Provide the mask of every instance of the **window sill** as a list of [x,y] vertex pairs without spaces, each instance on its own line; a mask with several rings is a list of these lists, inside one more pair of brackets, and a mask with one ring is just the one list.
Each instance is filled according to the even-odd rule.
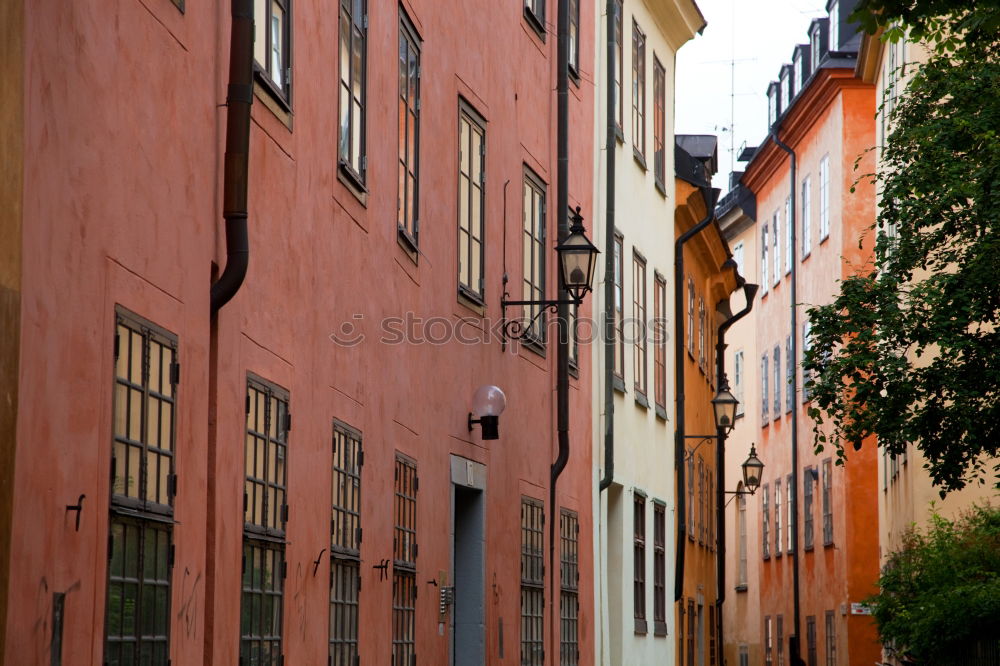
[[471,310],[481,317],[485,315],[485,305],[481,298],[467,291],[462,287],[460,286],[457,293],[457,299],[459,304]]
[[253,87],[254,96],[258,98],[265,107],[291,132],[293,124],[291,112],[286,103],[278,97],[273,88],[259,72],[255,72]]
[[655,637],[667,637],[667,626],[665,622],[661,621],[654,621],[654,633],[653,631]]
[[612,379],[613,389],[618,392],[625,394],[626,390],[623,378],[615,374]]
[[801,258],[801,262],[804,263],[811,255],[811,251],[808,251],[803,254]]
[[342,162],[340,162],[337,169],[337,178],[365,208],[367,207],[368,193],[366,189],[358,177],[349,166]]
[[538,338],[532,337],[525,337],[521,342],[521,346],[539,356],[545,359],[546,355],[546,347],[544,341]]
[[575,379],[579,379],[579,370],[578,363],[571,358],[568,363],[568,369],[569,375]]
[[823,548],[831,548],[834,546],[834,542],[832,541],[828,541],[830,542],[824,542],[823,546],[825,547]]
[[403,229],[397,226],[397,243],[404,251],[413,263],[414,265],[418,265],[419,251],[416,241]]
[[665,198],[667,197],[667,193],[664,185],[660,178],[655,178],[655,186],[658,192]]
[[809,552],[813,551],[814,550],[814,546],[812,545],[808,545],[804,547],[804,551]]
[[641,168],[644,172],[648,170],[646,162],[644,157],[642,153],[633,145],[633,156],[634,160]]
[[735,414],[735,419],[737,420],[741,419],[745,417],[745,413],[741,412]]
[[185,0],[172,0],[172,2],[177,8],[181,14],[185,14]]
[[770,423],[770,418],[766,415],[764,415],[764,421],[761,427],[765,428],[769,427]]
[[647,397],[636,387],[634,395],[635,404],[647,410],[649,409],[649,403]]
[[739,584],[734,587],[735,592],[740,593],[746,593],[748,590],[748,586],[745,584]]
[[638,635],[644,635],[648,633],[647,626],[647,622],[645,619],[641,619],[635,618],[634,633]]
[[665,407],[657,404],[655,406],[655,414],[657,418],[663,421],[668,421],[667,413]]
[[769,561],[770,559],[770,555],[768,554],[766,554],[762,556],[762,559],[765,561]]
[[544,43],[546,39],[544,21],[544,17],[537,17],[533,11],[526,6],[525,5],[523,12],[526,21],[541,41]]
[[619,144],[624,144],[624,138],[623,131],[621,125],[616,122],[614,129],[615,136]]
[[829,240],[830,235],[828,232],[827,234],[821,237],[819,243],[821,245],[827,241]]
[[569,75],[569,79],[578,89],[581,83],[581,78],[577,70],[577,68],[572,65],[569,65],[568,70]]

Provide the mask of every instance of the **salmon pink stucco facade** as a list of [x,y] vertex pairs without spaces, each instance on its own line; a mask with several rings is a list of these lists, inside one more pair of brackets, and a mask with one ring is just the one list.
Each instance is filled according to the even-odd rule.
[[[75,2],[15,0],[2,5],[0,233],[0,596],[0,661],[9,664],[244,664],[582,664],[594,661],[591,393],[591,355],[582,340],[569,381],[570,457],[550,503],[550,468],[557,455],[556,338],[553,327],[530,344],[501,339],[501,296],[556,298],[558,205],[555,3],[475,3],[285,0],[263,3],[138,0]],[[229,261],[223,215],[226,100],[251,99],[248,180],[249,269],[236,295],[213,315],[209,289]],[[569,206],[593,219],[594,7],[581,0],[575,23],[576,79],[569,87]],[[257,22],[252,91],[229,84],[231,8],[239,6]],[[507,394],[496,440],[470,418],[475,392],[488,384]]]

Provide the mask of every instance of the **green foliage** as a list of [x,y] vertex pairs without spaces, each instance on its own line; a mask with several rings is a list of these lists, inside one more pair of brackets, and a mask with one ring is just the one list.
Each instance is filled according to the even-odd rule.
[[[890,115],[892,131],[883,149],[878,174],[867,174],[880,194],[881,208],[870,233],[876,238],[872,262],[842,282],[833,303],[810,309],[812,340],[805,357],[817,449],[832,441],[843,459],[843,441],[856,445],[872,435],[892,454],[902,454],[911,442],[923,453],[929,473],[943,494],[973,481],[986,482],[990,465],[994,483],[1000,478],[1000,465],[983,462],[1000,454],[1000,200],[1000,46],[994,38],[957,43],[951,50],[938,49],[916,72]],[[885,0],[882,6],[915,4]],[[964,14],[954,19],[953,27],[967,20]]]
[[953,522],[934,515],[925,533],[912,529],[905,535],[901,549],[890,555],[879,579],[880,592],[866,601],[876,622],[882,642],[903,658],[925,664],[948,664],[960,659],[965,647],[979,639],[1000,636],[1000,508],[974,507],[968,513]]
[[880,26],[893,42],[903,35],[898,26],[909,26],[911,40],[926,42],[944,51],[952,51],[962,42],[993,41],[1000,26],[1000,0],[934,0],[861,0],[849,19],[860,22],[861,29],[873,35]]

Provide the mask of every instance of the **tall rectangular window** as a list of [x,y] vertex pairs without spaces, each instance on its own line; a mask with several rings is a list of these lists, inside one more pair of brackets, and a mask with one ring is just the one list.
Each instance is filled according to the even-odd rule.
[[624,379],[624,356],[623,305],[624,301],[623,286],[623,237],[616,232],[614,243],[614,265],[615,323],[614,327],[616,339],[614,365],[614,373],[619,379]]
[[665,278],[658,273],[654,273],[654,280],[654,369],[654,396],[656,406],[663,410],[665,418],[666,402],[667,375],[665,364],[667,356],[666,286]]
[[360,584],[361,502],[361,469],[363,458],[361,434],[345,424],[333,422],[332,467],[330,589],[329,662],[331,666],[353,666],[358,656],[358,611]]
[[254,0],[254,20],[255,26],[254,49],[254,68],[258,75],[258,79],[263,81],[267,89],[275,95],[283,105],[287,106],[290,99],[291,70],[290,63],[290,8],[291,0]]
[[839,51],[839,8],[836,0],[831,5],[828,13],[829,19],[829,47],[831,51]]
[[808,550],[812,549],[814,544],[814,524],[813,513],[814,509],[813,505],[814,491],[814,476],[815,468],[807,467],[804,472],[803,505],[803,530],[804,548]]
[[791,346],[791,335],[786,336],[785,347],[786,370],[785,377],[785,408],[788,413],[792,410],[794,402],[794,390],[793,381],[796,368],[793,358]]
[[783,528],[782,515],[782,491],[781,480],[779,479],[774,481],[774,529],[775,533],[774,548],[774,554],[779,557],[783,554],[782,526]]
[[632,122],[633,145],[635,150],[640,157],[645,158],[645,105],[646,97],[645,82],[646,78],[645,57],[646,38],[645,34],[639,27],[637,22],[633,19],[632,46]]
[[741,240],[733,246],[732,253],[733,259],[736,264],[737,270],[741,276],[746,277],[744,255],[744,244]]
[[794,537],[793,522],[796,510],[795,503],[795,491],[792,474],[786,477],[786,548],[789,553],[793,552],[794,548]]
[[688,604],[687,623],[688,621],[687,642],[687,662],[688,666],[695,666],[695,661],[696,655],[695,651],[696,625],[697,618],[695,610],[695,603],[693,599],[689,599]]
[[459,167],[458,218],[458,277],[459,293],[482,304],[484,296],[485,191],[485,169],[486,155],[485,122],[473,109],[463,102],[459,109],[459,144],[458,163]]
[[785,272],[786,275],[790,273],[792,267],[793,243],[792,239],[793,233],[793,214],[791,196],[787,196],[785,204]]
[[623,0],[615,0],[614,9],[613,25],[616,52],[613,91],[615,102],[616,125],[620,134],[623,129],[623,13]]
[[737,586],[746,587],[748,580],[748,560],[747,527],[746,498],[742,495],[737,496],[737,519],[739,544],[738,551],[739,563],[738,561]]
[[579,77],[580,68],[579,63],[580,35],[580,0],[569,0],[569,38],[568,43],[569,51],[568,58],[570,74],[575,77]]
[[775,287],[780,283],[781,273],[781,256],[780,213],[776,210],[772,218],[772,245],[773,249],[772,272],[772,276]]
[[704,371],[706,370],[706,345],[707,329],[706,310],[705,303],[703,298],[699,298],[698,305],[698,320],[699,328],[698,351],[698,360],[700,368]]
[[419,138],[420,102],[420,57],[421,41],[415,29],[401,6],[399,12],[399,90],[398,167],[397,222],[398,230],[413,247],[417,246],[419,230]]
[[648,365],[646,315],[647,311],[646,296],[646,260],[634,250],[633,257],[633,316],[635,320],[635,340],[633,345],[634,357],[634,382],[636,392],[644,398],[648,391]]
[[769,531],[770,521],[769,489],[766,483],[762,488],[762,548],[763,558],[766,559],[770,557],[770,529]]
[[762,406],[762,416],[763,420],[762,425],[766,426],[769,422],[769,399],[768,384],[769,370],[768,355],[766,352],[762,355],[761,362],[761,377],[762,389],[761,387],[762,398],[761,402]]
[[836,666],[836,632],[834,611],[828,609],[825,613],[826,666]]
[[577,666],[579,659],[579,546],[578,542],[579,526],[577,513],[562,508],[560,515],[560,586],[561,590],[560,603],[560,666]]
[[769,289],[769,260],[768,253],[769,245],[768,230],[769,226],[766,222],[762,226],[761,255],[761,286],[762,294],[766,294]]
[[525,16],[532,22],[532,26],[541,33],[544,34],[545,28],[545,0],[524,0],[524,8]]
[[655,54],[653,59],[654,75],[654,171],[655,181],[661,189],[665,189],[665,138],[666,134],[665,111],[666,86],[665,77],[665,69]]
[[739,350],[734,353],[733,374],[734,379],[733,384],[733,392],[738,401],[736,408],[736,415],[739,416],[744,414],[745,359],[743,350]]
[[807,654],[808,663],[818,665],[816,625],[816,617],[811,615],[806,617],[806,632]]
[[698,471],[698,522],[699,528],[698,539],[700,543],[704,543],[706,539],[705,500],[705,473],[704,462],[700,455],[699,456],[697,467]]
[[688,538],[693,541],[696,537],[695,532],[696,527],[695,484],[695,465],[693,452],[688,452],[688,458],[687,479],[688,503],[687,507],[688,511]]
[[678,652],[677,664],[681,666],[685,664],[684,654],[685,638],[685,607],[684,600],[680,599],[678,606],[678,617],[677,632],[678,636],[676,640]]
[[247,383],[246,414],[244,512],[240,658],[244,663],[279,664],[282,658],[282,629],[284,580],[286,575],[285,542],[288,432],[291,424],[287,391],[251,376]]
[[830,204],[829,200],[830,192],[830,177],[829,168],[830,162],[829,155],[825,155],[821,160],[819,166],[819,179],[820,199],[819,203],[820,209],[819,213],[820,221],[820,240],[826,239],[830,233]]
[[140,318],[118,311],[116,315],[115,366],[107,591],[105,623],[105,663],[146,663],[165,666],[169,661],[169,639],[172,556],[173,507],[176,478],[174,471],[176,390],[178,377],[177,337]]
[[687,316],[687,350],[690,356],[694,359],[695,307],[695,289],[693,279],[689,276],[688,281]]
[[801,250],[803,259],[810,254],[811,248],[811,176],[806,176],[803,180],[801,188],[801,211],[802,222],[801,226],[802,236],[802,248]]
[[634,494],[633,507],[633,591],[635,632],[642,633],[647,632],[646,611],[646,579],[645,536],[646,532],[645,523],[645,498],[637,492]]
[[708,648],[709,660],[709,666],[715,666],[717,662],[716,639],[716,605],[711,603],[708,607],[708,626],[709,644]]
[[[810,341],[811,323],[807,318],[802,327],[802,354],[803,360],[810,347]],[[808,384],[810,377],[810,373],[803,368],[802,387],[802,399],[804,402],[810,399]]]
[[522,497],[521,504],[521,620],[520,653],[522,666],[543,666],[544,662],[543,624],[544,608],[544,582],[543,537],[544,515],[542,502],[531,498]]
[[781,402],[782,398],[781,383],[781,355],[780,346],[776,345],[773,349],[773,372],[774,378],[773,401],[773,417],[776,421],[781,415]]
[[393,547],[392,630],[392,666],[411,666],[416,663],[415,637],[416,565],[418,553],[416,517],[417,511],[417,494],[419,487],[416,462],[397,453],[395,460],[393,516],[394,516]]
[[665,505],[661,502],[653,500],[654,526],[654,581],[653,585],[654,599],[654,635],[663,636],[667,635],[666,612],[666,569],[665,548],[666,544],[665,519]]
[[[526,301],[540,301],[545,298],[546,244],[546,197],[545,186],[533,172],[525,168],[522,217],[523,223],[523,279],[522,298]],[[535,322],[526,330],[529,341],[542,345],[545,341],[545,316],[540,305],[524,306],[525,319]]]
[[739,645],[738,660],[738,666],[749,666],[749,646],[745,644]]
[[339,58],[340,66],[340,110],[339,167],[357,186],[364,187],[366,180],[366,165],[367,43],[367,0],[340,0]]
[[777,664],[779,666],[784,666],[784,641],[783,616],[779,614],[776,617],[776,642]]
[[832,499],[831,495],[832,489],[832,460],[828,458],[822,462],[822,503],[823,525],[823,535],[824,545],[829,545],[833,543],[833,528]]
[[822,26],[820,24],[816,24],[810,36],[810,72],[816,72],[818,68],[821,56],[821,30]]
[[765,665],[770,666],[773,664],[773,645],[772,622],[772,618],[767,615],[764,619],[764,637]]

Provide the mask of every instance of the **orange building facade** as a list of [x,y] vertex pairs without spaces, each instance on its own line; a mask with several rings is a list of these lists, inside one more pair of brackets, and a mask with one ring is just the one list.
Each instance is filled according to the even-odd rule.
[[[556,458],[556,341],[539,327],[533,344],[502,343],[500,298],[556,297],[557,196],[555,2],[474,3],[283,0],[242,5],[257,20],[253,89],[227,89],[232,3],[174,0],[74,3],[18,0],[2,4],[0,233],[0,496],[0,661],[9,664],[422,664],[593,663],[590,356],[583,340],[569,380],[570,458],[550,504],[550,466]],[[209,289],[227,262],[222,218],[227,98],[253,97],[249,135],[249,270],[239,293],[213,317]],[[570,141],[569,205],[591,219],[594,8],[583,0],[571,20]],[[484,384],[503,388],[507,402],[495,441],[469,422],[474,392]]]
[[[863,235],[874,214],[874,187],[855,179],[874,168],[874,87],[854,76],[858,37],[846,20],[852,7],[830,2],[830,17],[813,21],[809,44],[796,47],[792,64],[769,89],[771,136],[755,151],[741,180],[756,198],[757,256],[746,260],[759,263],[760,301],[755,309],[757,358],[746,362],[758,364],[758,385],[746,387],[759,393],[759,411],[746,417],[756,425],[759,456],[765,464],[761,488],[749,503],[751,519],[756,519],[760,541],[750,545],[750,567],[758,568],[759,589],[748,592],[759,595],[761,638],[763,664],[793,664],[795,645],[805,664],[872,664],[881,656],[875,628],[860,602],[874,592],[878,569],[877,446],[868,441],[841,466],[830,447],[814,453],[813,424],[807,414],[809,402],[800,365],[810,332],[806,308],[831,301],[839,280],[854,273],[869,254],[871,239]],[[794,177],[789,155],[776,144],[775,135],[796,155]]]

